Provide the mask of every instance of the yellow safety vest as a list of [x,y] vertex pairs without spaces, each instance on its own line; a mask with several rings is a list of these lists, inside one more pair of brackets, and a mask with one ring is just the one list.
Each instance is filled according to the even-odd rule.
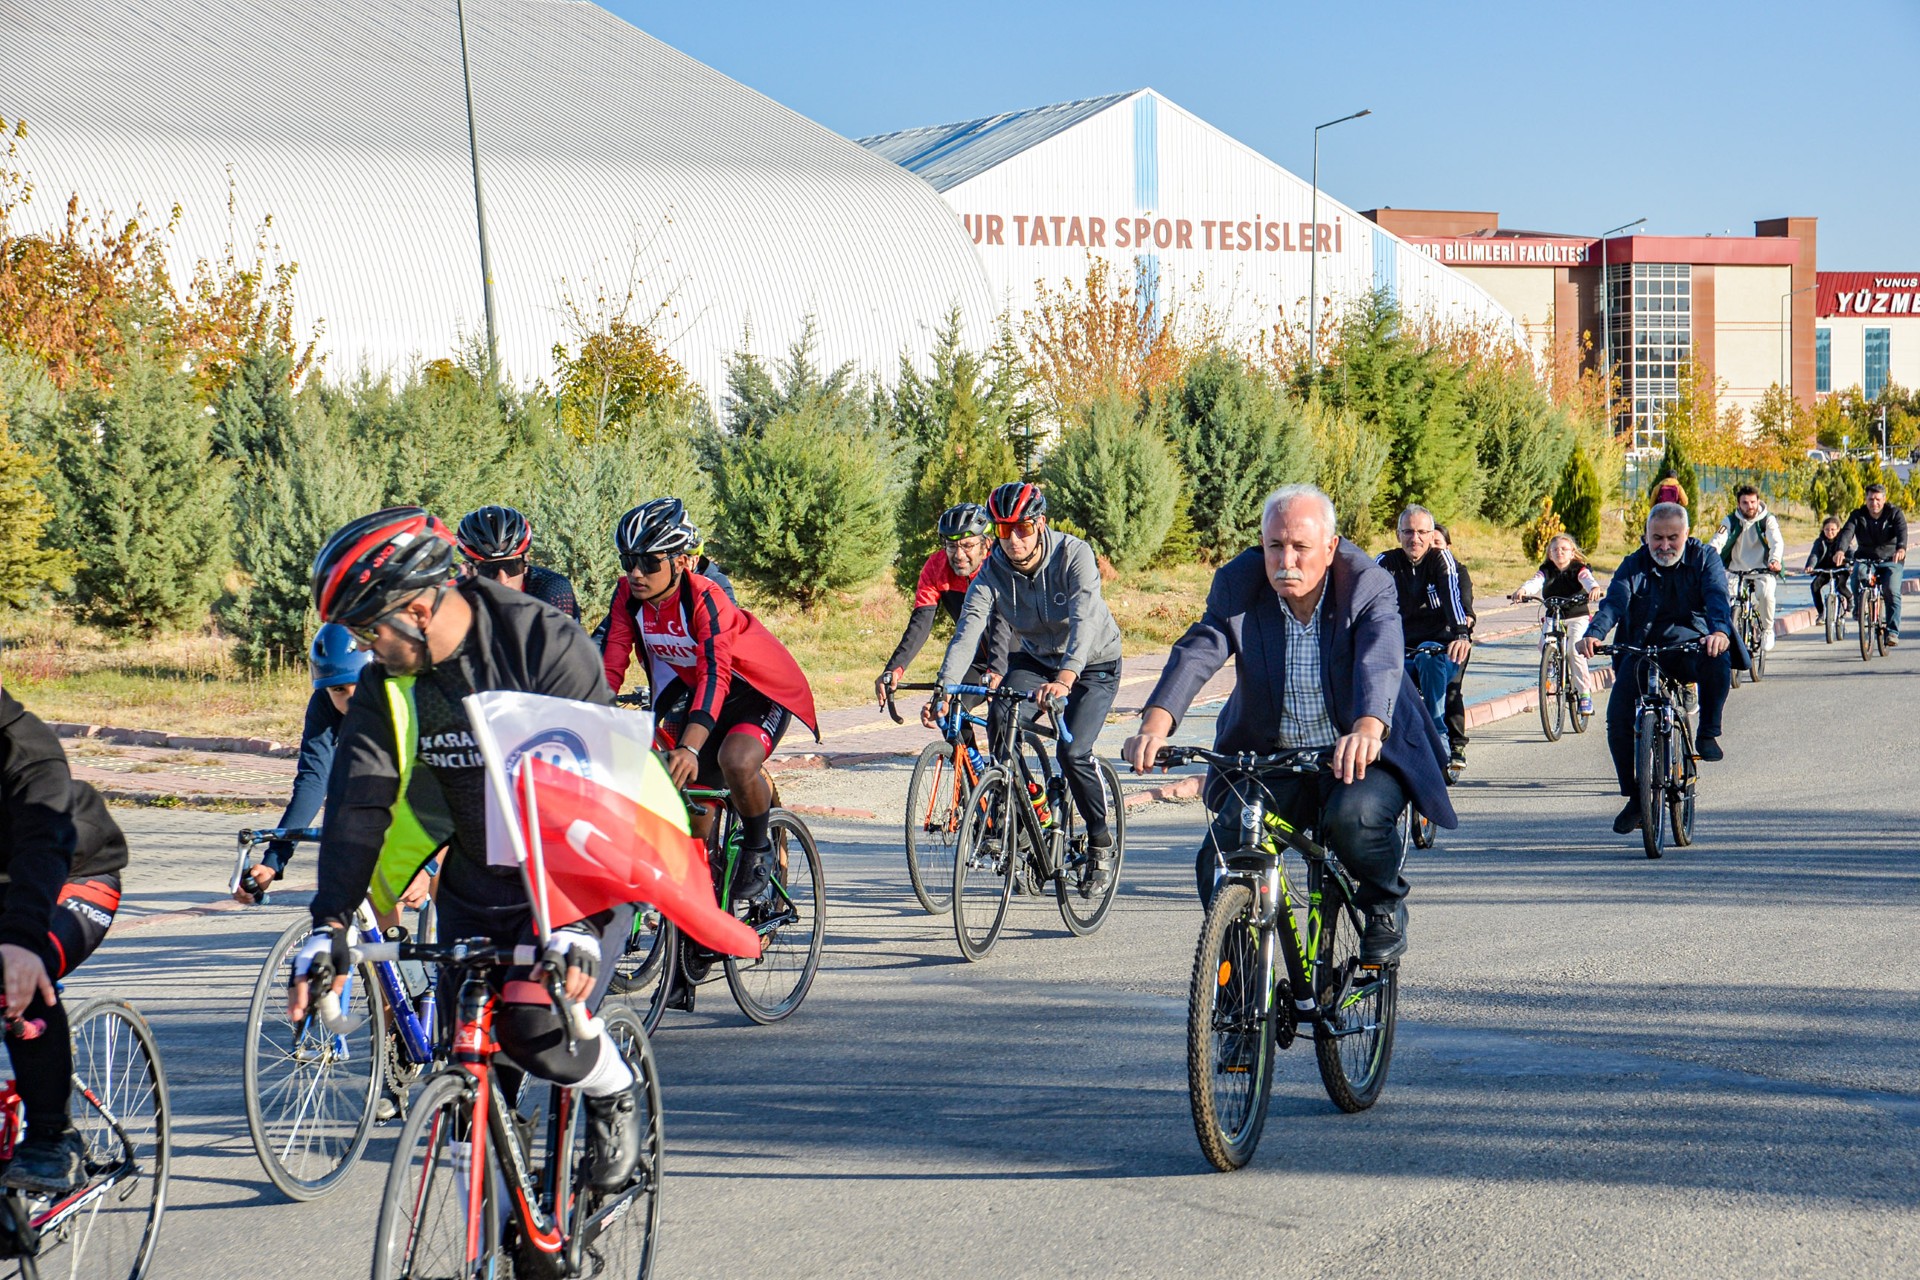
[[446,840],[430,834],[411,807],[408,797],[418,746],[417,718],[413,676],[389,677],[384,681],[388,706],[394,730],[399,771],[399,786],[369,891],[370,900],[377,911],[391,911],[408,885]]

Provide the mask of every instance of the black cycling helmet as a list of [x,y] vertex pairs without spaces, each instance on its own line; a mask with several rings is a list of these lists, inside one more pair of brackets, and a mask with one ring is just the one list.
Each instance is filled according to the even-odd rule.
[[690,551],[699,544],[698,530],[691,521],[683,502],[677,498],[658,498],[631,509],[615,525],[615,543],[625,566],[626,558],[642,555],[673,555]]
[[528,554],[532,536],[531,524],[523,514],[510,507],[490,504],[466,515],[460,522],[456,536],[458,548],[467,559],[476,563],[521,558]]
[[989,497],[987,507],[990,519],[996,522],[1010,522],[1036,519],[1046,514],[1047,504],[1045,496],[1035,484],[1024,482],[1010,482],[998,486]]
[[459,573],[454,537],[440,520],[416,505],[385,509],[353,520],[334,533],[313,561],[311,583],[313,603],[323,622],[337,622],[349,628],[368,626],[418,592],[452,583]]
[[954,541],[985,534],[991,529],[991,519],[986,508],[977,503],[962,503],[949,508],[938,519],[937,528],[940,538],[945,541]]

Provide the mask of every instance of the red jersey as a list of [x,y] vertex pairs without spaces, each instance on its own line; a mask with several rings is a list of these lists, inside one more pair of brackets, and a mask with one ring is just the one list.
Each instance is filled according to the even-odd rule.
[[650,604],[633,599],[629,582],[623,578],[614,595],[603,659],[607,683],[618,692],[636,645],[641,649],[650,689],[657,700],[666,683],[677,676],[693,694],[687,723],[713,727],[736,677],[805,723],[818,740],[817,714],[809,684],[788,650],[750,613],[736,606],[716,584],[698,574],[686,573],[679,589]]

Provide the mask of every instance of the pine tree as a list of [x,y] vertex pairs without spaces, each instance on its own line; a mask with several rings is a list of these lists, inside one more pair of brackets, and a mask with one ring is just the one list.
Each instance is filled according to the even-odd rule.
[[1282,484],[1303,479],[1312,469],[1306,418],[1288,396],[1234,353],[1215,347],[1196,360],[1166,403],[1169,435],[1186,477],[1189,493],[1184,507],[1200,546],[1216,563],[1257,542],[1265,496]]
[[1557,516],[1579,547],[1590,553],[1596,546],[1600,535],[1603,500],[1597,474],[1583,449],[1576,447],[1568,461],[1552,501],[1551,511]]
[[910,588],[925,560],[938,543],[936,523],[941,512],[961,502],[984,503],[994,487],[1019,476],[1013,449],[1001,430],[986,419],[973,388],[963,382],[952,388],[945,431],[922,455],[920,473],[903,501],[900,528],[901,552],[896,562],[896,577],[903,589]]
[[28,607],[43,590],[64,590],[70,585],[74,561],[70,553],[45,546],[45,535],[55,513],[41,486],[48,466],[10,438],[6,416],[0,416],[0,564],[6,565],[6,573],[0,576],[0,607],[16,609]]
[[1668,475],[1674,475],[1688,500],[1689,508],[1697,508],[1700,500],[1697,474],[1677,433],[1668,433],[1665,448],[1659,465],[1653,473],[1654,488]]
[[285,352],[266,345],[248,351],[218,395],[211,442],[216,455],[237,462],[244,473],[257,473],[262,464],[282,456],[294,413],[290,385],[291,357]]
[[1182,475],[1164,435],[1157,406],[1150,406],[1143,417],[1133,396],[1115,390],[1086,406],[1081,421],[1066,431],[1043,464],[1038,477],[1048,495],[1049,508],[1081,530],[1088,541],[1116,567],[1125,570],[1141,567],[1159,550],[1172,524],[1176,505],[1183,500]]

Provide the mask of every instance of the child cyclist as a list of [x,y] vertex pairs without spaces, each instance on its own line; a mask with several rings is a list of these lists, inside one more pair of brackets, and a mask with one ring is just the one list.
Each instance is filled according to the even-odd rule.
[[[1512,600],[1580,597],[1581,602],[1566,609],[1563,614],[1567,629],[1567,643],[1579,699],[1578,708],[1581,715],[1590,715],[1592,711],[1590,661],[1578,651],[1578,642],[1587,632],[1592,605],[1602,598],[1603,592],[1572,536],[1562,533],[1550,539],[1544,561],[1536,573],[1510,595]],[[1547,628],[1543,618],[1541,648],[1545,648]]]

